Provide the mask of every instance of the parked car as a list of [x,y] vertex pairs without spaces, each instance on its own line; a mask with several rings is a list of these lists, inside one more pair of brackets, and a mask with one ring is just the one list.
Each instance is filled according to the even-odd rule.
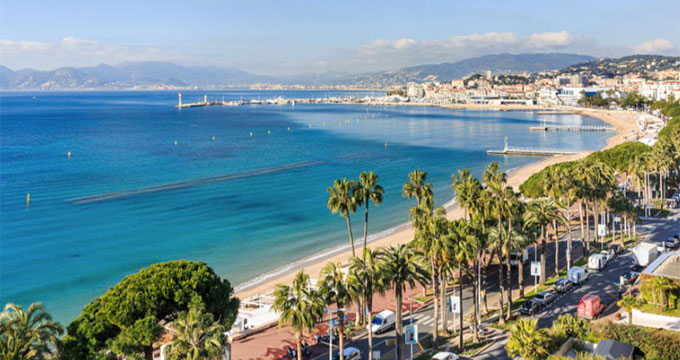
[[526,315],[532,315],[536,313],[540,310],[540,304],[539,304],[533,300],[528,300],[521,305],[520,309],[520,313]]
[[662,252],[666,252],[672,250],[674,247],[674,243],[673,243],[666,241],[662,241],[657,245],[657,249],[660,253]]
[[[343,352],[344,358],[344,359],[351,360],[359,360],[363,359],[361,357],[360,350],[354,347],[346,347]],[[337,360],[340,358],[339,353],[339,352],[334,355],[333,360]]]
[[620,245],[616,244],[610,244],[609,247],[609,249],[614,255],[615,256],[619,255],[623,250],[623,249]]
[[576,285],[580,285],[590,277],[590,273],[585,269],[581,267],[575,266],[574,265],[567,273],[567,277],[572,283]]
[[605,266],[607,261],[606,256],[601,254],[594,254],[589,257],[588,262],[588,269],[598,271],[604,269]]
[[625,285],[634,284],[637,280],[639,278],[640,274],[639,272],[631,271],[630,271],[620,277],[620,283],[621,285]]
[[458,360],[459,356],[456,354],[449,352],[439,352],[433,356],[431,360]]
[[537,302],[540,306],[546,306],[552,302],[553,302],[555,298],[553,294],[551,292],[545,291],[534,296],[533,300]]
[[395,313],[389,310],[384,310],[374,316],[371,323],[366,327],[370,327],[370,330],[375,334],[379,334],[391,329],[395,326]]
[[642,272],[645,268],[644,266],[637,264],[633,264],[631,267],[631,271],[636,272]]
[[606,263],[609,263],[615,256],[616,255],[612,252],[614,251],[607,250],[603,250],[599,253],[605,257]]
[[556,280],[553,287],[556,292],[564,293],[571,289],[574,285],[571,281],[566,278],[561,278]]
[[577,316],[582,317],[588,319],[593,319],[597,317],[601,314],[605,307],[601,302],[601,300],[599,296],[592,294],[587,294],[582,297],[579,301],[577,308]]

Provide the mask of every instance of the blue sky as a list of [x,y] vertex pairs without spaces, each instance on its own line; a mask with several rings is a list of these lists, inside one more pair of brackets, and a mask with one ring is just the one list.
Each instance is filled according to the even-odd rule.
[[426,63],[435,63],[500,52],[569,52],[601,56],[619,56],[636,53],[652,53],[677,55],[680,42],[680,0],[522,1],[314,1],[253,0],[233,1],[202,0],[167,1],[70,1],[0,0],[0,63],[14,69],[25,68],[50,69],[62,66],[89,66],[103,62],[113,64],[125,61],[167,60],[186,65],[235,66],[247,71],[263,74],[293,74],[334,70],[356,72],[379,70]]

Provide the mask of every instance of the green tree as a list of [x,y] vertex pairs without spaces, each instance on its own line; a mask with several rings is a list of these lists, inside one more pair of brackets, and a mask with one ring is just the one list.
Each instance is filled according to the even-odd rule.
[[[468,221],[464,220],[455,220],[450,223],[451,229],[449,233],[451,246],[455,252],[454,258],[458,271],[458,297],[463,300],[463,286],[464,276],[470,272],[469,264],[474,263],[476,258],[477,250],[476,246],[477,244],[474,232],[469,225]],[[459,329],[463,329],[463,324],[464,304],[462,300],[460,303],[459,322]],[[474,323],[474,341],[478,341],[478,331],[476,311],[475,310]],[[464,348],[463,337],[463,331],[459,331],[459,351],[462,352]],[[477,304],[477,296],[473,295],[474,304]],[[473,282],[473,289],[475,288]]]
[[340,360],[344,359],[344,313],[345,315],[344,307],[352,301],[351,295],[352,291],[344,273],[338,263],[329,262],[321,271],[321,283],[319,291],[326,304],[336,304],[338,309],[337,313],[338,321],[338,336]]
[[274,294],[274,300],[272,309],[280,313],[279,322],[279,327],[290,324],[295,334],[297,356],[298,360],[302,359],[301,343],[304,331],[313,331],[317,321],[323,314],[324,304],[321,297],[318,292],[310,288],[309,277],[302,270],[296,274],[291,284],[292,285],[278,284]]
[[188,311],[192,301],[202,301],[207,310],[226,328],[230,328],[238,313],[239,299],[232,297],[233,289],[227,279],[222,279],[205,263],[180,260],[155,264],[141,270],[137,273],[127,276],[104,294],[92,301],[68,327],[68,332],[64,339],[64,352],[66,358],[93,359],[109,350],[120,356],[136,356],[143,353],[147,359],[151,359],[153,342],[159,339],[163,329],[157,324],[162,320],[170,320],[180,313]]
[[408,286],[412,289],[417,283],[426,284],[428,276],[427,272],[419,263],[416,252],[408,245],[401,244],[389,247],[379,254],[379,257],[386,281],[394,288],[396,301],[396,360],[402,360],[402,350],[401,346],[403,337],[402,320],[402,314],[401,310],[403,295]]
[[344,177],[342,180],[336,179],[332,187],[328,187],[327,191],[329,194],[328,203],[327,205],[332,213],[338,213],[346,219],[350,243],[352,251],[352,255],[356,257],[350,218],[350,214],[355,212],[358,206],[357,198],[355,193],[357,188],[357,182],[354,180],[348,180]]
[[[502,237],[503,217],[507,215],[507,209],[508,209],[504,187],[507,180],[507,176],[504,172],[500,171],[500,166],[496,161],[488,164],[483,176],[486,187],[489,192],[490,196],[492,213],[496,219],[497,232],[499,236],[498,241],[498,254],[502,264],[503,252],[506,248]],[[500,290],[499,305],[499,323],[504,325],[505,321],[504,308],[505,286],[504,273],[502,270],[498,272],[499,276],[499,286]]]
[[419,170],[413,170],[409,175],[409,180],[403,186],[403,196],[410,198],[415,197],[418,205],[422,205],[429,209],[432,209],[434,204],[433,199],[433,185],[427,182],[427,174],[429,173]]
[[633,323],[632,313],[632,309],[641,305],[642,305],[642,303],[641,299],[635,297],[630,295],[627,295],[617,302],[617,306],[624,307],[628,315],[629,324],[632,325]]
[[545,329],[538,328],[537,323],[538,319],[529,320],[524,318],[520,318],[511,327],[511,332],[507,342],[506,347],[508,354],[513,357],[519,356],[524,359],[541,359],[545,357],[549,354],[548,348],[549,338]]
[[378,183],[379,176],[372,172],[362,172],[360,175],[360,181],[357,188],[357,195],[359,198],[361,203],[365,205],[365,210],[364,239],[364,248],[366,248],[367,244],[368,214],[369,216],[369,203],[372,202],[376,205],[381,205],[383,198],[384,190]]
[[668,292],[678,289],[678,286],[670,278],[663,276],[658,276],[651,280],[655,289],[660,291],[661,297],[661,301],[662,309],[666,310],[668,306]]
[[540,242],[539,246],[541,267],[540,276],[540,283],[542,286],[545,282],[545,271],[546,257],[545,253],[546,241],[546,226],[559,216],[557,207],[552,200],[546,199],[538,199],[530,202],[527,207],[526,211],[523,216],[525,227],[532,226],[536,226],[540,227]]
[[[348,277],[348,281],[355,291],[361,298],[367,309],[368,314],[372,314],[373,308],[373,298],[376,293],[383,294],[387,290],[384,273],[382,269],[381,264],[378,260],[381,256],[381,251],[373,251],[366,247],[362,257],[352,257],[350,260],[350,265]],[[368,331],[368,341],[369,345],[368,360],[373,360],[372,347],[373,349],[373,335],[372,331]]]
[[482,186],[479,181],[472,176],[469,169],[459,170],[457,174],[452,175],[453,181],[451,186],[455,193],[455,198],[457,202],[464,210],[466,219],[468,218],[468,214],[475,210],[473,210],[482,190]]
[[224,325],[214,319],[213,315],[205,310],[205,305],[199,301],[191,304],[189,311],[180,313],[177,318],[170,325],[175,331],[173,340],[166,348],[166,359],[171,360],[211,360],[221,358],[228,350],[229,345],[226,340],[224,333],[228,330]]
[[50,348],[60,346],[59,336],[63,333],[63,327],[53,320],[40,303],[32,303],[26,311],[21,306],[8,302],[0,316],[0,359],[7,360],[37,360],[49,358],[53,355]]

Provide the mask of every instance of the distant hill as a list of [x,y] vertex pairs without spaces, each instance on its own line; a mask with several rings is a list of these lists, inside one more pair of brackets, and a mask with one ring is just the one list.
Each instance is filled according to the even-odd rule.
[[680,57],[673,57],[657,55],[632,55],[614,59],[605,58],[589,61],[572,65],[565,68],[560,72],[567,74],[581,73],[579,74],[607,77],[612,77],[629,73],[639,73],[642,77],[651,78],[653,73],[664,70],[677,69],[680,67]]
[[378,83],[386,86],[411,82],[421,82],[431,80],[448,81],[477,73],[481,74],[488,70],[496,74],[509,74],[527,72],[532,73],[544,71],[558,70],[579,63],[594,60],[592,56],[572,54],[553,53],[510,54],[505,53],[482,56],[475,58],[465,59],[457,62],[414,66],[398,69],[354,76],[352,80],[356,83]]
[[155,89],[195,87],[200,88],[227,86],[243,86],[256,82],[269,81],[269,78],[248,73],[235,68],[224,68],[208,66],[193,66],[187,67],[168,62],[129,62],[113,66],[104,64],[93,67],[85,67],[79,68],[65,67],[49,71],[41,71],[29,69],[15,71],[0,65],[0,89],[11,90],[47,90],[100,89]]

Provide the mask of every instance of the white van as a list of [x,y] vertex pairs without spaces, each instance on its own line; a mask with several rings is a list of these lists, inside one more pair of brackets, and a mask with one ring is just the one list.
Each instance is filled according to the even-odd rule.
[[375,334],[379,334],[384,332],[395,327],[395,313],[389,310],[384,310],[374,316],[371,323],[366,327]]
[[524,264],[529,260],[529,252],[527,249],[523,249],[520,253],[520,250],[515,250],[511,251],[510,256],[510,262],[511,266],[518,266],[520,261]]
[[601,254],[594,254],[589,257],[588,262],[588,267],[589,269],[598,271],[603,269],[605,267],[607,260],[605,256]]
[[567,276],[568,280],[575,284],[580,285],[585,281],[587,280],[590,274],[584,269],[580,267],[575,266],[568,270]]

